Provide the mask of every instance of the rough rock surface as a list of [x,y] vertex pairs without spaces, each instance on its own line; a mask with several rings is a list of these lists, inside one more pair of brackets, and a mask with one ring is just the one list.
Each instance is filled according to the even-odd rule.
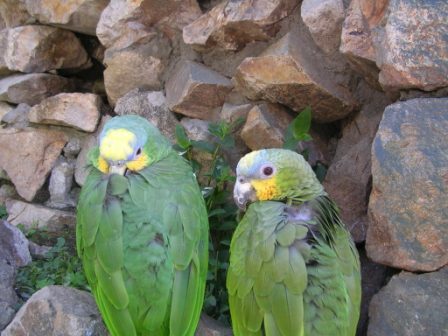
[[91,35],[95,35],[96,31],[96,27],[100,17],[101,13],[109,2],[109,0],[71,0],[62,2],[57,0],[26,0],[26,8],[31,15],[43,24],[57,25],[65,29],[71,30],[82,33]]
[[340,44],[342,25],[344,18],[344,7],[343,0],[303,0],[301,7],[301,17],[308,28],[314,41],[324,52],[329,53],[337,51]]
[[267,103],[254,106],[249,112],[246,121],[240,135],[248,147],[252,150],[256,150],[264,148],[281,148],[284,140],[284,134],[286,129],[293,119],[283,106],[277,104]]
[[385,14],[389,0],[379,0],[375,1],[367,0],[352,0],[348,9],[342,30],[340,50],[348,59],[354,70],[361,74],[373,87],[380,88],[378,81],[379,70],[376,64],[376,52],[373,41],[373,31]]
[[67,228],[72,229],[75,227],[75,214],[72,212],[49,208],[40,205],[28,203],[17,200],[6,200],[6,206],[8,214],[8,222],[16,226],[21,223],[26,229],[46,229],[47,231],[63,233]]
[[[8,40],[8,29],[4,29],[0,27],[0,77],[2,77],[11,74],[12,72],[7,66],[4,56],[5,56],[5,50],[7,46]],[[1,16],[0,18],[0,24],[1,22]]]
[[99,95],[88,93],[62,93],[57,95],[47,98],[40,103],[32,108],[29,115],[29,120],[35,123],[56,125],[69,126],[87,132],[94,132],[99,121],[102,102]]
[[182,29],[183,26],[191,22],[201,14],[201,12],[196,0],[187,0],[183,1],[171,0],[162,2],[155,0],[139,0],[133,1],[111,0],[109,4],[102,13],[96,32],[101,43],[107,48],[126,47],[147,35],[152,26],[156,25],[163,31],[170,35],[172,29]]
[[0,258],[6,261],[15,268],[27,265],[31,262],[31,256],[28,248],[29,244],[27,239],[21,231],[17,228],[6,221],[0,219]]
[[89,293],[72,288],[59,286],[49,286],[43,288],[34,294],[21,308],[9,326],[2,332],[2,336],[32,335],[37,336],[59,335],[74,336],[82,336],[87,335],[98,336],[102,336],[107,334],[99,313],[92,297]]
[[151,35],[150,39],[145,43],[132,45],[124,49],[116,50],[111,50],[106,52],[104,61],[107,68],[104,72],[104,82],[109,101],[114,106],[117,100],[128,92],[136,88],[140,88],[148,90],[159,90],[162,86],[162,81],[161,77],[166,65],[171,49],[169,41],[165,38],[159,37],[155,35]]
[[137,89],[134,89],[118,100],[114,110],[118,115],[137,114],[142,116],[148,120],[160,130],[162,134],[169,138],[171,142],[175,142],[175,129],[178,121],[172,112],[168,108],[165,96],[162,91],[145,91]]
[[178,65],[166,84],[167,101],[168,105],[172,111],[194,118],[210,120],[214,118],[213,109],[220,106],[224,103],[225,98],[232,88],[230,80],[225,77],[201,64],[190,61],[184,61]]
[[15,279],[15,268],[9,263],[4,259],[0,257],[0,330],[3,330],[9,323],[13,319],[15,312],[15,307],[18,302],[18,298],[13,288]]
[[72,91],[74,86],[72,80],[60,76],[49,74],[18,74],[0,79],[0,100],[16,104],[25,103],[31,106],[36,104],[46,98],[59,93],[64,92]]
[[14,108],[13,106],[5,102],[0,101],[0,123],[2,120],[3,116],[4,116],[9,112],[13,110]]
[[6,28],[11,28],[28,24],[32,23],[36,20],[31,17],[26,8],[25,0],[2,0],[0,3],[0,20],[4,22]]
[[375,31],[374,43],[377,51],[376,63],[380,69],[379,80],[385,90],[397,90],[415,88],[428,91],[448,86],[448,27],[447,23],[448,11],[448,2],[444,0],[427,1],[391,0],[388,7],[388,16]]
[[58,209],[77,206],[75,200],[71,197],[70,192],[72,188],[75,168],[75,162],[66,160],[64,157],[60,157],[54,168],[52,170],[49,181],[49,185],[48,189],[50,194],[50,198],[46,205],[53,208],[60,208]]
[[301,46],[300,41],[300,35],[295,31],[291,31],[257,57],[248,57],[239,66],[233,80],[238,90],[251,99],[264,99],[286,105],[294,110],[299,112],[307,106],[312,106],[314,120],[321,122],[331,122],[347,116],[353,109],[355,102],[349,90],[333,79],[332,74],[326,70],[325,65]]
[[448,144],[446,140],[448,136],[448,98],[432,99],[417,99],[396,103],[387,107],[385,111],[372,147],[372,167],[373,183],[369,206],[370,223],[367,231],[366,247],[369,257],[374,261],[410,271],[432,271],[448,264],[448,209],[446,205],[448,190]]
[[28,73],[43,72],[56,69],[81,69],[90,66],[90,60],[85,50],[79,40],[72,32],[58,28],[38,25],[30,25],[9,29],[8,34],[8,39],[4,56],[5,63],[10,70]]
[[28,127],[29,123],[28,117],[30,112],[31,108],[28,104],[21,103],[2,117],[1,121],[8,124],[9,127],[20,128],[24,128]]
[[444,335],[448,335],[448,324],[446,318],[448,311],[448,299],[446,294],[448,290],[448,268],[446,267],[436,272],[423,274],[415,274],[403,272],[393,277],[392,279],[372,300],[369,311],[370,321],[367,336],[387,336],[394,335],[399,336]]
[[342,127],[342,136],[338,143],[335,155],[326,175],[324,182],[324,187],[331,197],[338,205],[341,211],[341,215],[345,224],[349,229],[353,237],[356,242],[361,242],[365,240],[368,225],[367,210],[371,184],[371,149],[372,143],[385,108],[389,103],[389,101],[382,92],[372,90],[370,94],[363,88],[364,92],[369,95],[368,99],[364,103],[360,112],[345,120]]
[[20,196],[26,200],[31,201],[44,183],[53,165],[60,154],[67,140],[65,134],[59,131],[29,128],[24,130],[6,129],[0,129],[0,142],[2,145],[2,154],[0,157],[0,167],[6,170]]
[[197,328],[194,336],[233,336],[231,328],[226,327],[219,322],[211,318],[204,314],[202,314]]
[[224,49],[232,50],[236,50],[241,48],[248,43],[254,41],[264,41],[268,40],[278,31],[279,27],[278,22],[292,12],[298,5],[299,1],[295,0],[244,0],[240,1],[224,1],[219,4],[190,24],[183,29],[183,38],[185,43],[193,45],[193,47],[200,50],[217,46]]

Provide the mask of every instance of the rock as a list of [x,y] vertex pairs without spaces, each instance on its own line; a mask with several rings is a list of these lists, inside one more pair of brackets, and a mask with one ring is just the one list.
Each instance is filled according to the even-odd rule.
[[204,314],[202,314],[200,318],[198,326],[195,333],[195,336],[232,336],[233,334],[231,328],[225,326],[221,323]]
[[15,268],[11,265],[4,259],[0,257],[0,330],[3,330],[9,323],[13,318],[15,314],[15,308],[18,303],[18,298],[13,288],[15,280]]
[[16,104],[25,103],[31,106],[36,104],[46,98],[62,92],[67,92],[73,90],[74,86],[72,81],[64,77],[48,74],[17,74],[1,79],[0,80],[0,101],[4,101]]
[[6,28],[11,28],[28,24],[35,22],[35,19],[31,17],[26,8],[25,1],[27,0],[2,0],[0,3],[0,22],[1,18],[5,24]]
[[352,110],[356,103],[346,85],[340,82],[338,77],[330,72],[325,65],[325,60],[319,59],[320,55],[312,53],[301,46],[301,34],[295,31],[291,31],[257,57],[248,57],[239,66],[233,80],[237,89],[248,98],[255,100],[262,99],[283,104],[298,112],[311,105],[314,119],[319,122],[331,122],[346,117]]
[[269,103],[264,103],[253,107],[249,112],[247,119],[241,132],[241,136],[248,147],[252,150],[256,150],[264,148],[274,148],[283,146],[284,138],[284,134],[289,124],[292,122],[293,118],[281,105]]
[[19,196],[18,195],[15,189],[12,185],[6,184],[2,184],[0,187],[0,206],[4,205],[7,199],[13,198],[17,198]]
[[335,52],[339,49],[342,27],[342,23],[344,20],[344,7],[343,0],[303,0],[301,7],[301,17],[308,28],[314,41],[324,52],[329,53]]
[[99,336],[108,335],[92,296],[89,293],[68,287],[58,286],[49,286],[43,288],[32,295],[28,301],[22,306],[13,320],[7,328],[2,332],[2,336],[30,335],[39,336],[57,335],[76,336],[82,336],[86,335]]
[[175,130],[176,126],[179,122],[174,115],[168,108],[165,97],[162,91],[145,91],[137,89],[134,89],[118,100],[114,110],[118,115],[137,114],[142,116],[148,120],[160,130],[162,134],[166,136],[171,142],[175,143]]
[[[45,72],[49,70],[62,69],[83,69],[91,66],[89,57],[78,39],[72,32],[58,28],[46,26],[30,25],[9,29],[8,34],[8,40],[4,57],[5,63],[10,70],[28,73],[37,72]],[[21,44],[16,42],[21,40]]]
[[96,132],[92,135],[88,135],[83,141],[82,147],[76,160],[75,169],[75,180],[78,185],[82,186],[88,174],[88,154],[91,148],[97,145],[97,138],[105,124],[110,118],[110,116],[103,116],[98,127]]
[[[0,78],[8,75],[12,73],[12,72],[7,66],[6,62],[4,58],[7,45],[8,41],[8,29],[4,29],[0,27]],[[0,24],[1,22],[1,15],[0,17]]]
[[5,169],[20,196],[30,202],[44,183],[50,171],[60,154],[67,140],[65,134],[59,131],[40,129],[33,129],[29,128],[24,130],[6,129],[0,129],[0,142],[2,145],[2,154],[0,157],[0,167]]
[[75,207],[76,203],[74,199],[70,197],[70,193],[73,183],[74,174],[75,166],[75,162],[66,160],[61,156],[53,169],[50,176],[49,185],[48,190],[49,188],[50,198],[46,205],[53,208],[63,209],[69,207]]
[[180,29],[185,25],[191,22],[201,14],[200,8],[195,0],[178,1],[176,0],[169,0],[162,3],[154,0],[138,0],[134,1],[112,0],[102,13],[96,32],[101,43],[108,48],[121,48],[129,46],[146,35],[153,25],[162,29],[161,30],[170,35],[169,28],[174,29]]
[[361,242],[365,240],[368,225],[367,208],[371,185],[371,149],[372,143],[385,108],[390,102],[382,92],[372,90],[370,96],[364,103],[360,112],[349,118],[343,123],[342,136],[338,143],[335,156],[328,170],[323,185],[330,196],[338,205],[341,211],[341,216],[345,224],[350,231],[353,237],[356,242]]
[[29,251],[33,259],[43,259],[47,258],[48,251],[49,252],[52,248],[53,247],[43,245],[43,246],[37,244],[32,241],[29,241]]
[[369,84],[378,89],[381,88],[378,80],[379,70],[376,64],[376,51],[373,42],[373,32],[386,12],[389,0],[379,0],[375,1],[365,0],[352,0],[347,12],[342,31],[340,48],[340,52],[346,56],[354,70],[361,74]]
[[376,63],[380,69],[379,82],[386,91],[391,90],[397,91],[404,89],[416,88],[425,91],[429,91],[448,86],[448,27],[447,23],[448,11],[448,2],[443,0],[429,1],[390,0],[388,5],[387,18],[383,18],[380,24],[375,30],[374,43],[376,50]]
[[7,123],[9,127],[20,128],[24,128],[28,127],[29,123],[29,119],[28,118],[31,107],[27,104],[23,103],[21,103],[14,108],[2,117],[1,121]]
[[74,137],[69,139],[63,150],[65,158],[70,159],[70,160],[75,159],[81,150],[82,145],[82,141],[80,138]]
[[110,104],[114,106],[117,100],[128,92],[136,88],[141,88],[147,90],[158,90],[162,88],[162,81],[161,76],[164,70],[171,51],[171,47],[168,40],[165,38],[154,35],[150,40],[143,44],[135,44],[125,49],[115,50],[110,50],[106,52],[104,61],[107,68],[104,72],[104,83]]
[[244,104],[240,105],[238,104],[224,103],[224,104],[221,111],[220,118],[225,121],[229,123],[233,123],[239,121],[237,120],[241,120],[244,122],[247,118],[249,111],[253,108],[254,104]]
[[6,102],[0,101],[0,121],[1,123],[2,119],[6,114],[14,109],[14,107],[7,103]]
[[[24,266],[28,264],[32,261],[30,253],[28,247],[29,246],[27,238],[25,236],[18,228],[3,220],[0,220],[0,259],[5,260],[10,265],[16,268]],[[1,301],[1,295],[0,298]]]
[[17,200],[6,200],[6,206],[8,214],[8,222],[15,226],[22,224],[26,230],[33,229],[44,229],[51,232],[57,232],[61,233],[68,229],[73,230],[75,227],[76,218],[75,217],[75,212],[65,211],[45,207],[40,205],[28,203]]
[[367,233],[366,246],[369,257],[376,262],[411,271],[432,271],[448,264],[448,209],[446,205],[448,189],[448,144],[446,140],[448,136],[448,116],[445,112],[448,108],[448,98],[418,99],[392,104],[386,108],[372,147],[372,167],[373,183],[369,206],[369,217],[370,221]]
[[232,88],[230,80],[225,77],[201,64],[190,61],[185,61],[178,64],[176,69],[166,83],[167,102],[170,109],[175,112],[194,118],[210,120],[214,118],[212,114],[213,109],[220,106],[224,103],[225,98]]
[[438,335],[446,335],[448,332],[448,325],[446,319],[448,312],[448,299],[446,294],[448,290],[448,268],[446,267],[436,272],[423,274],[415,274],[403,272],[393,277],[389,283],[372,299],[369,311],[370,319],[367,336],[388,336],[392,335],[403,336]]
[[63,4],[59,1],[37,0],[25,0],[28,12],[41,23],[58,26],[70,30],[91,35],[96,35],[96,27],[100,17],[101,13],[109,2],[108,0],[73,0],[65,1]]
[[102,104],[100,96],[89,93],[60,93],[60,94],[47,98],[31,109],[29,116],[29,120],[34,123],[67,126],[87,132],[94,132],[99,121]]
[[219,4],[190,24],[184,27],[183,32],[183,38],[186,44],[190,44],[197,50],[209,49],[215,47],[231,50],[236,50],[240,49],[250,42],[255,41],[266,41],[273,37],[279,28],[278,22],[292,12],[298,5],[299,1],[295,0],[243,0],[241,1],[224,1]]

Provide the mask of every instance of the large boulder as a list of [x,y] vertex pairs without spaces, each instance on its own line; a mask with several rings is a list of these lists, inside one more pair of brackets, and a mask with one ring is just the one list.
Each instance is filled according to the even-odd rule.
[[26,8],[25,0],[2,0],[0,3],[0,21],[3,21],[6,28],[11,28],[28,24],[32,23],[36,20],[30,16]]
[[0,258],[4,260],[9,264],[16,268],[24,266],[31,262],[31,256],[28,248],[29,244],[27,239],[25,236],[18,228],[3,220],[0,220]]
[[329,122],[344,118],[352,111],[356,103],[350,91],[340,80],[346,81],[330,71],[326,61],[317,53],[313,52],[311,48],[303,48],[303,42],[309,46],[309,42],[302,41],[302,35],[294,29],[272,45],[257,57],[248,57],[239,66],[233,80],[237,89],[248,98],[253,100],[262,99],[283,104],[299,112],[307,106],[311,106],[313,110],[313,118],[319,122]]
[[15,314],[15,308],[19,301],[17,296],[14,290],[14,286],[16,271],[14,266],[13,266],[4,259],[0,257],[0,331],[4,329],[9,323],[13,318]]
[[279,29],[279,21],[291,13],[298,6],[299,0],[244,0],[240,1],[223,1],[183,29],[183,38],[186,44],[190,44],[195,48],[199,50],[209,49],[216,46],[220,48],[231,50],[236,50],[243,47],[248,43],[254,41],[268,41]]
[[32,295],[28,301],[21,307],[17,314],[7,328],[2,332],[2,336],[30,335],[37,336],[59,335],[70,336],[83,336],[87,335],[96,336],[103,336],[108,334],[92,297],[89,293],[68,287],[58,286],[49,286],[43,288]]
[[58,0],[25,0],[28,12],[41,23],[59,26],[65,29],[71,30],[82,33],[92,35],[96,35],[96,27],[100,17],[101,13],[109,2],[109,0],[74,0],[64,1],[63,4]]
[[8,36],[4,58],[5,63],[10,70],[28,73],[44,72],[57,69],[82,69],[91,66],[89,56],[78,39],[72,32],[58,28],[38,25],[30,25],[13,28],[8,30]]
[[29,201],[33,199],[37,192],[43,185],[53,166],[67,141],[67,136],[63,133],[55,130],[37,129],[28,128],[23,130],[9,129],[0,129],[0,142],[2,145],[2,155],[0,155],[0,167],[6,171],[20,196]]
[[369,205],[370,222],[367,233],[366,246],[369,257],[376,262],[411,271],[432,271],[440,268],[448,263],[448,210],[447,206],[448,182],[448,144],[446,140],[448,136],[448,98],[415,99],[387,106],[372,147],[372,168],[373,182]]
[[43,73],[37,74],[18,74],[0,79],[0,101],[4,101],[16,104],[25,103],[31,106],[36,104],[46,98],[62,92],[68,92],[73,90],[74,86],[73,82],[71,80],[61,76]]
[[367,336],[416,336],[429,335],[440,336],[448,334],[448,324],[446,318],[448,314],[448,297],[446,294],[448,291],[448,268],[446,267],[436,272],[423,274],[415,274],[403,272],[393,277],[387,285],[379,293],[375,295],[370,304],[369,313],[370,319]]
[[66,126],[75,128],[87,132],[94,132],[99,121],[102,104],[100,96],[90,93],[63,93],[47,98],[39,104],[34,106],[31,110],[28,117],[31,122],[35,123]]

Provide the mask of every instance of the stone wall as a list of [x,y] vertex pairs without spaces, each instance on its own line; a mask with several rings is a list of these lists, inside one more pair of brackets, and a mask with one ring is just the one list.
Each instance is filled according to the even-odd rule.
[[[445,272],[448,259],[448,3],[444,0],[164,0],[76,0],[2,0],[0,5],[0,204],[6,204],[11,225],[37,226],[56,231],[74,228],[77,196],[84,180],[86,156],[104,122],[114,114],[141,114],[157,126],[173,141],[175,125],[180,122],[191,135],[207,140],[207,123],[244,117],[246,121],[238,135],[238,154],[260,148],[281,146],[286,125],[305,107],[311,106],[313,113],[312,142],[306,144],[310,151],[310,159],[329,167],[323,186],[337,203],[363,257],[363,306],[358,335],[447,335],[448,296],[444,290],[435,302],[425,298],[435,294]],[[12,308],[0,298],[0,316],[3,308],[10,314]],[[388,283],[390,276],[402,270],[406,272],[396,276]],[[10,322],[0,319],[0,330]],[[439,315],[427,315],[430,310],[438,310]],[[422,295],[420,301],[410,295]],[[44,292],[48,297],[55,289]]]

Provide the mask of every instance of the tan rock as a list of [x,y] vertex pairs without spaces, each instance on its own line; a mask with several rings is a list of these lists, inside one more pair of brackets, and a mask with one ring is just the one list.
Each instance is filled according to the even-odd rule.
[[63,1],[63,2],[55,0],[25,0],[28,12],[41,23],[59,26],[65,29],[71,30],[82,33],[92,35],[96,35],[96,27],[102,12],[109,2],[109,0],[75,0]]
[[187,0],[183,1],[171,0],[162,2],[154,0],[138,0],[134,1],[112,0],[102,13],[96,31],[99,39],[106,48],[124,48],[134,43],[140,39],[146,36],[153,26],[161,25],[161,30],[170,35],[169,28],[176,29],[180,29],[185,25],[192,21],[201,14],[201,12],[196,0]]
[[221,111],[220,118],[225,121],[229,123],[237,122],[239,120],[243,120],[244,122],[247,118],[249,111],[253,108],[253,104],[236,104],[224,103],[224,104]]
[[52,130],[36,129],[29,128],[24,130],[6,129],[0,129],[0,142],[1,146],[0,165],[7,173],[20,196],[29,201],[31,201],[44,183],[53,165],[60,154],[67,140],[65,135],[61,132]]
[[190,24],[183,29],[183,38],[186,44],[191,44],[195,49],[202,50],[217,47],[230,50],[236,50],[241,48],[248,43],[254,41],[268,41],[280,28],[277,23],[283,18],[290,14],[298,5],[299,1],[295,0],[244,0],[242,1],[224,1],[219,4]]
[[33,335],[37,336],[50,335],[60,335],[81,336],[87,334],[96,336],[108,334],[102,320],[91,294],[74,288],[59,286],[49,286],[41,289],[32,295],[29,299],[20,309],[10,325],[2,332],[2,336]]
[[35,22],[35,19],[31,17],[26,8],[25,0],[2,0],[0,3],[0,21],[3,20],[6,28],[11,28],[28,24]]
[[114,110],[118,115],[134,114],[138,114],[144,117],[159,129],[163,135],[167,137],[171,142],[175,143],[175,129],[177,124],[179,123],[175,116],[168,108],[165,96],[162,91],[145,91],[137,89],[134,89],[118,100]]
[[25,103],[31,106],[37,104],[41,101],[46,98],[62,92],[73,91],[74,85],[72,81],[64,77],[48,74],[17,74],[1,79],[0,80],[0,101],[4,101],[16,104]]
[[241,132],[241,136],[248,147],[252,150],[256,150],[264,148],[275,148],[282,147],[284,140],[284,134],[286,129],[293,119],[293,118],[281,105],[269,103],[265,103],[255,106],[249,111],[246,122]]
[[348,8],[342,31],[340,50],[348,59],[354,70],[361,74],[367,80],[369,84],[377,88],[381,88],[378,82],[379,69],[376,65],[376,50],[373,43],[373,35],[372,30],[377,27],[380,21],[386,13],[389,0],[369,1],[371,0],[353,0]]
[[232,88],[232,84],[230,80],[225,77],[201,64],[190,61],[182,61],[177,67],[168,80],[166,84],[167,103],[172,111],[194,118],[210,120],[214,118],[213,109],[220,106],[224,103],[225,98]]
[[89,93],[63,93],[47,98],[37,105],[32,108],[29,114],[29,121],[35,123],[57,125],[67,126],[88,132],[94,132],[98,123],[100,116],[100,112],[102,104],[101,98],[97,95]]
[[169,41],[165,38],[154,35],[146,44],[135,44],[125,49],[117,50],[110,50],[106,53],[104,61],[107,67],[104,73],[104,81],[105,87],[108,97],[109,103],[114,106],[117,100],[128,92],[136,88],[148,90],[159,90],[162,86],[162,81],[161,77],[166,65],[171,49]]
[[75,227],[76,217],[74,212],[65,211],[46,207],[39,205],[16,200],[10,199],[6,201],[6,206],[8,214],[7,222],[15,226],[22,224],[26,230],[35,229],[43,229],[52,232],[57,232],[62,233],[68,229],[73,230]]
[[374,44],[377,52],[376,63],[380,69],[379,82],[386,91],[391,90],[395,91],[414,88],[426,91],[430,91],[448,86],[448,26],[447,22],[448,12],[448,1],[428,1],[420,2],[416,1],[390,0],[388,8],[388,15],[375,30]]
[[239,66],[233,80],[237,89],[249,98],[255,100],[262,99],[283,104],[298,112],[311,105],[314,119],[319,122],[331,122],[346,117],[352,110],[356,103],[348,88],[346,83],[339,82],[336,76],[325,68],[325,59],[319,59],[319,55],[311,52],[300,45],[300,36],[296,31],[292,31],[271,46],[259,56],[246,58]]
[[446,140],[448,136],[448,98],[434,98],[430,99],[416,99],[396,103],[387,107],[385,111],[372,147],[372,168],[373,182],[369,205],[369,225],[367,233],[366,248],[369,258],[376,262],[411,271],[433,271],[448,264],[448,210],[447,206],[448,182],[448,144]]
[[5,63],[10,70],[19,71],[28,73],[35,72],[44,72],[56,69],[84,69],[91,65],[89,57],[78,39],[72,32],[58,28],[46,26],[31,25],[8,29],[8,39],[4,56]]
[[344,19],[344,9],[343,0],[303,0],[301,7],[301,17],[308,28],[314,41],[324,52],[329,53],[337,51],[339,47],[342,27],[342,23]]

